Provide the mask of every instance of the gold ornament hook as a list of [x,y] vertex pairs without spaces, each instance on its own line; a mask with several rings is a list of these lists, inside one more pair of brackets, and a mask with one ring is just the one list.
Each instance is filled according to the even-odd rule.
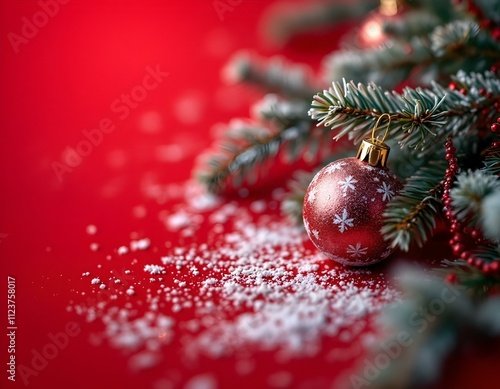
[[[365,138],[362,142],[359,149],[357,154],[357,158],[368,163],[372,166],[382,167],[386,167],[388,155],[389,155],[390,147],[386,144],[384,142],[388,134],[391,118],[388,113],[383,113],[385,114],[380,115],[375,124],[372,130],[372,134],[371,138]],[[387,116],[389,120],[387,124],[385,132],[383,136],[382,140],[375,138],[375,134],[378,128],[379,124],[383,116]]]
[[[387,113],[382,113],[384,114],[380,115],[375,124],[375,125],[372,130],[372,141],[377,142],[381,142],[383,143],[387,137],[389,129],[389,127],[391,122],[391,118],[389,114]],[[386,116],[388,117],[388,121],[384,135],[382,139],[383,140],[379,140],[377,136],[377,138],[375,138],[375,133],[378,128],[380,121],[384,116]]]

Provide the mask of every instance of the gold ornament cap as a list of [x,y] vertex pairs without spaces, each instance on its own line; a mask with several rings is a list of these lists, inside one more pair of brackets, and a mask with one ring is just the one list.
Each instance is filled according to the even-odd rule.
[[[390,148],[384,141],[387,136],[389,128],[390,122],[390,114],[382,114],[378,119],[372,131],[372,137],[364,139],[361,144],[356,157],[357,158],[368,163],[372,166],[377,167],[386,167],[387,162]],[[375,131],[377,130],[380,120],[385,116],[387,116],[389,120],[388,121],[385,133],[382,139],[375,138]]]

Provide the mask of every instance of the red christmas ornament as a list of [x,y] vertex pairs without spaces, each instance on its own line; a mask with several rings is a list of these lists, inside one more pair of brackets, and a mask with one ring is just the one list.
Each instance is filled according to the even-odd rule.
[[387,21],[394,20],[401,12],[399,3],[401,2],[397,0],[381,0],[379,9],[371,12],[361,25],[357,34],[357,45],[361,48],[365,49],[378,47],[386,42],[388,38],[384,31],[384,23]]
[[390,255],[393,251],[390,242],[384,240],[381,231],[383,223],[382,216],[387,204],[403,187],[397,176],[387,169],[386,163],[390,148],[382,141],[374,138],[375,126],[371,137],[363,140],[356,158],[345,158],[329,164],[317,173],[309,185],[304,199],[303,214],[304,225],[310,239],[321,252],[331,259],[346,265],[363,266],[378,262]]

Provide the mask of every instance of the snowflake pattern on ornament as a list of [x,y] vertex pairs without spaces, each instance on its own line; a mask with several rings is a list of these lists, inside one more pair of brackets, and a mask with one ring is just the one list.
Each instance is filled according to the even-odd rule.
[[361,257],[366,255],[367,253],[368,248],[366,247],[362,248],[360,243],[356,243],[356,246],[350,245],[348,247],[346,251],[347,255],[351,257],[352,258],[357,259]]
[[335,214],[335,218],[333,222],[334,224],[338,224],[339,231],[342,233],[350,227],[353,227],[354,225],[353,223],[354,219],[349,217],[346,207],[343,210],[342,217],[337,214]]
[[349,175],[343,180],[339,181],[339,185],[340,185],[343,191],[343,196],[346,197],[348,189],[349,190],[350,189],[354,191],[356,190],[356,186],[354,184],[358,182],[357,180],[352,177],[354,176]]
[[309,192],[307,201],[310,203],[313,203],[316,198],[317,190],[318,189],[314,188],[310,191]]
[[319,231],[317,230],[312,230],[312,233],[317,240],[319,240]]
[[329,166],[325,169],[325,173],[328,174],[330,174],[336,171],[337,170],[339,170],[347,163],[343,162],[338,162]]
[[376,169],[378,169],[374,167],[369,164],[366,163],[361,165],[363,169],[364,168],[366,170],[372,171]]
[[391,186],[386,184],[386,182],[382,182],[382,186],[378,188],[377,187],[377,192],[383,194],[383,201],[390,201],[394,195],[394,193]]

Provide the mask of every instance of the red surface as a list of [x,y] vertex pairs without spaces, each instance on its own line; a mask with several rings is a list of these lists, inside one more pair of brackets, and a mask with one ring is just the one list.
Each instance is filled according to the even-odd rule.
[[[327,387],[350,363],[323,364],[314,359],[294,360],[283,366],[277,363],[272,353],[255,350],[255,359],[259,361],[255,373],[242,384],[231,358],[202,360],[189,367],[178,358],[179,345],[175,342],[165,350],[166,359],[159,367],[139,373],[127,370],[128,355],[107,345],[96,347],[89,342],[89,336],[97,326],[66,310],[79,291],[89,291],[88,280],[82,280],[81,273],[104,263],[105,255],[130,240],[131,232],[150,239],[160,251],[167,240],[180,247],[186,242],[166,230],[157,215],[164,207],[144,195],[140,184],[153,179],[163,184],[183,182],[189,178],[195,157],[210,144],[210,126],[237,116],[246,116],[255,92],[247,88],[221,86],[219,74],[229,55],[238,48],[255,48],[265,56],[274,53],[258,39],[256,24],[267,2],[245,0],[220,20],[211,1],[71,1],[62,6],[45,22],[40,18],[38,32],[14,49],[9,33],[22,34],[23,25],[42,9],[37,1],[0,1],[1,59],[0,63],[1,163],[0,243],[2,290],[6,291],[6,276],[16,278],[16,362],[30,367],[34,355],[51,341],[49,335],[64,331],[68,323],[76,322],[80,329],[55,358],[28,379],[31,388],[110,388],[169,387],[161,380],[173,375],[179,388],[190,377],[207,372],[216,372],[221,387],[262,387],[270,373],[286,369],[295,372],[303,387]],[[75,147],[85,139],[84,130],[91,130],[107,123],[116,126],[78,165],[58,176],[54,170],[54,162],[61,162],[68,147]],[[293,60],[304,61],[316,67],[328,48],[305,51],[301,39],[282,53]],[[144,83],[150,88],[143,100],[128,111],[115,101]],[[181,159],[175,164],[162,161],[155,153],[155,146],[179,144],[183,147]],[[169,74],[154,87],[151,79],[146,79],[148,66]],[[3,370],[0,378],[2,387],[24,387],[19,372],[15,384],[8,381]],[[148,210],[147,217],[137,219],[131,211],[141,204]],[[87,235],[84,230],[89,223],[99,226],[98,239]],[[6,337],[1,340],[1,361],[8,360]],[[327,338],[324,343],[326,351],[337,344],[336,338]],[[102,248],[96,253],[89,251],[89,244],[97,240]],[[141,121],[149,118],[153,123],[162,122],[158,130]],[[2,301],[2,325],[5,326],[5,305]],[[200,231],[198,239],[202,241],[209,231]]]

